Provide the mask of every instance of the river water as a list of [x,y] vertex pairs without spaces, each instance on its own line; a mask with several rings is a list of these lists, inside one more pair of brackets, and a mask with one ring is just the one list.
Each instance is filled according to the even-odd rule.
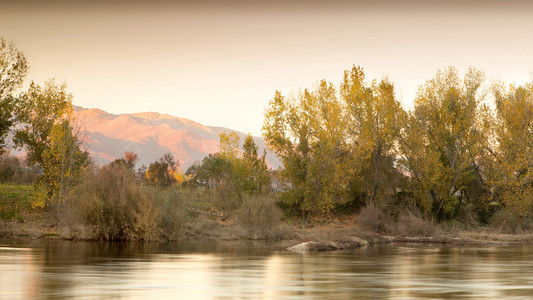
[[0,299],[249,299],[441,299],[530,299],[533,295],[533,247],[448,247],[440,245],[423,245],[401,244],[376,246],[345,252],[301,254],[290,252],[275,245],[228,242],[189,241],[181,243],[106,243],[51,240],[27,241],[0,240]]

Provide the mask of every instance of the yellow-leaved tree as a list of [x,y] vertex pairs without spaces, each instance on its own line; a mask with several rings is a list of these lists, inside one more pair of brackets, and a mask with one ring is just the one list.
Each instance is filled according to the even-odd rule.
[[323,80],[318,83],[313,91],[306,89],[295,97],[285,98],[277,91],[266,110],[263,128],[263,135],[269,146],[282,161],[283,169],[278,173],[291,184],[283,192],[282,198],[287,205],[307,216],[312,213],[327,213],[337,206],[352,202],[362,206],[365,202],[383,204],[389,196],[394,196],[396,183],[399,176],[394,167],[396,141],[405,113],[396,99],[393,85],[386,79],[367,85],[362,67],[355,67],[345,71],[344,79],[339,88]]
[[496,105],[496,116],[495,133],[498,147],[494,157],[495,166],[492,170],[495,175],[491,177],[491,184],[495,187],[494,199],[497,203],[510,210],[513,215],[521,217],[533,217],[533,83],[518,87],[510,86],[496,85],[493,89]]
[[450,218],[462,207],[473,205],[482,200],[484,189],[484,183],[480,161],[487,153],[487,127],[489,123],[485,117],[489,115],[488,109],[482,102],[485,96],[482,86],[484,79],[484,73],[473,68],[468,69],[462,80],[454,67],[443,71],[438,71],[434,78],[428,81],[419,89],[414,110],[406,121],[399,143],[401,156],[400,164],[408,173],[410,177],[408,190],[413,193],[417,205],[428,213],[432,212],[439,220]]

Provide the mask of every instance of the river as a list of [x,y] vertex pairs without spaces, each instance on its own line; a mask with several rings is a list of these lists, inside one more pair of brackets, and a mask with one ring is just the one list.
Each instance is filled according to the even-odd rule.
[[457,299],[472,298],[495,299],[528,299],[533,296],[533,247],[454,247],[438,245],[394,244],[369,247],[353,251],[303,254],[293,253],[271,244],[237,242],[189,241],[178,243],[108,243],[53,240],[0,240],[0,299],[233,299],[424,299]]

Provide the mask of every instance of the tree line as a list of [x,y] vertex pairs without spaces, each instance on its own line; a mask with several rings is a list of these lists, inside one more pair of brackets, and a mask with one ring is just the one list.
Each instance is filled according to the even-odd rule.
[[362,67],[354,66],[344,72],[343,80],[337,86],[322,79],[311,89],[305,89],[292,97],[285,97],[278,90],[266,108],[263,135],[269,146],[281,159],[283,166],[279,173],[290,184],[280,193],[281,204],[305,217],[315,214],[327,214],[343,207],[358,207],[373,205],[385,208],[398,207],[417,209],[430,218],[441,221],[467,216],[485,222],[497,211],[504,210],[519,218],[531,218],[533,214],[533,83],[520,86],[506,85],[502,83],[487,85],[484,72],[470,67],[462,77],[454,67],[437,72],[435,76],[420,86],[411,111],[404,110],[396,97],[394,84],[387,78],[367,82]]

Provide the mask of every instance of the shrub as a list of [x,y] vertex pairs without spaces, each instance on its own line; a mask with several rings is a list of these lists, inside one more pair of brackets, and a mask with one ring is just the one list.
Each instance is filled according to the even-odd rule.
[[279,224],[282,214],[275,202],[271,197],[261,196],[250,196],[244,198],[242,204],[238,211],[238,219],[241,223],[248,231],[251,234],[257,233],[264,234]]
[[422,217],[420,211],[407,211],[400,214],[397,226],[396,225],[397,230],[396,234],[420,236],[430,236],[434,234],[436,230],[435,225],[431,222],[427,220]]
[[133,172],[123,167],[106,166],[94,173],[88,175],[84,183],[78,188],[73,205],[78,208],[80,213],[95,230],[95,238],[106,240],[150,240],[158,238],[158,223],[160,219],[160,215],[149,194],[137,183]]
[[228,212],[233,211],[239,208],[243,202],[242,196],[238,194],[236,190],[232,188],[222,188],[214,191],[214,198],[216,206],[218,209],[224,212]]
[[525,229],[528,229],[529,225],[525,220],[526,219],[515,215],[507,209],[503,209],[494,213],[489,222],[489,227],[497,230],[502,233],[507,233],[514,234],[519,233]]
[[170,240],[176,240],[181,233],[185,218],[185,211],[183,203],[183,193],[174,188],[165,189],[160,187],[147,187],[150,194],[150,198],[154,201],[159,212],[160,219],[159,217],[158,225],[160,233],[160,237]]
[[381,233],[387,233],[391,231],[392,227],[393,221],[387,212],[373,204],[369,204],[362,208],[358,214],[356,218],[358,225],[363,229],[374,232]]

